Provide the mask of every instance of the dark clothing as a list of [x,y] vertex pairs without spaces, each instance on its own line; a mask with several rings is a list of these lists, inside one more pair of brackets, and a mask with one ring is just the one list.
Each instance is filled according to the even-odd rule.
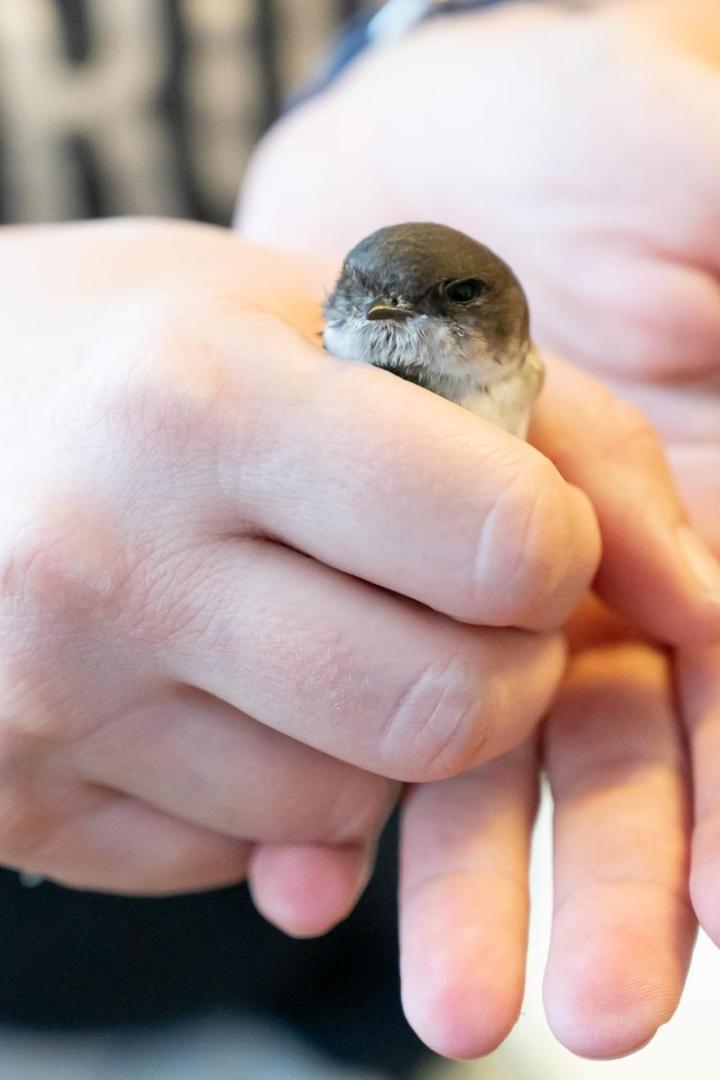
[[286,1023],[324,1051],[346,1064],[375,1068],[406,1079],[429,1055],[404,1020],[400,1005],[397,951],[395,832],[391,828],[381,846],[376,872],[354,915],[328,935],[315,940],[294,941],[270,926],[254,909],[245,886],[173,898],[135,899],[80,892],[45,883],[31,890],[21,885],[16,874],[0,870],[0,971],[0,1023],[49,1029],[88,1030],[150,1023],[221,1010],[255,1014]]
[[359,0],[123,0],[0,0],[0,221],[48,221],[120,214],[165,214],[228,223],[237,187],[253,144],[278,113],[285,98],[307,78],[338,33],[342,22],[360,8]]

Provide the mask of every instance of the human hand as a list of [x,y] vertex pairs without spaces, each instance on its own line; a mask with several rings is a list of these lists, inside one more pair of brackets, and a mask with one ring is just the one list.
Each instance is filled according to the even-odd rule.
[[[570,664],[539,741],[535,734],[512,753],[453,779],[414,786],[403,807],[401,898],[401,965],[406,1013],[416,1030],[435,1050],[453,1057],[478,1057],[497,1047],[515,1023],[522,1003],[528,919],[528,856],[537,800],[538,767],[545,766],[554,797],[555,833],[554,855],[555,907],[545,982],[546,1012],[554,1033],[570,1050],[588,1057],[614,1057],[639,1049],[671,1017],[681,993],[694,941],[695,921],[689,899],[688,876],[691,842],[696,852],[695,897],[702,892],[710,917],[717,863],[717,744],[718,653],[713,668],[703,650],[683,650],[678,664],[666,648],[590,597],[570,624]],[[530,437],[603,504],[611,491],[619,501],[614,511],[598,515],[607,532],[625,511],[628,533],[643,523],[632,512],[640,492],[666,514],[670,489],[662,490],[663,471],[650,437],[621,439],[623,412],[588,376],[550,358],[546,393],[540,399]],[[689,767],[682,721],[689,723],[696,772],[698,820],[693,836]],[[579,432],[587,433],[580,472],[565,456]]]
[[[360,890],[397,780],[430,780],[465,770],[520,743],[545,710],[562,672],[565,651],[557,632],[588,586],[598,559],[597,528],[587,500],[533,448],[385,372],[332,360],[316,343],[323,267],[253,249],[220,230],[177,224],[118,223],[5,232],[1,238],[3,364],[0,557],[0,862],[77,886],[137,893],[200,889],[249,876],[259,907],[293,933],[318,932],[345,914]],[[703,633],[708,617],[692,580],[669,575],[668,587],[685,595],[685,618]]]
[[[575,1052],[592,1057],[619,1056],[639,1048],[672,1016],[682,990],[697,927],[687,894],[691,825],[688,760],[675,691],[678,672],[666,648],[590,599],[571,623],[571,664],[551,709],[540,755],[536,733],[510,753],[451,779],[411,786],[402,805],[400,920],[403,997],[406,1015],[422,1039],[439,1052],[454,1057],[478,1057],[495,1049],[516,1022],[522,1002],[528,914],[528,854],[537,798],[538,764],[545,765],[555,797],[556,844],[555,849],[556,907],[545,991],[548,1018],[559,1039]],[[681,511],[658,445],[640,416],[588,377],[554,358],[548,358],[546,391],[540,399],[531,432],[531,439],[594,497],[607,541],[605,564],[596,581],[607,594],[618,594],[619,583],[637,595],[640,621],[658,622],[653,602],[665,588],[672,546],[647,532],[652,518],[636,512],[646,499],[665,523],[680,519]],[[691,719],[712,700],[704,689],[685,691],[683,713]],[[714,761],[709,754],[702,789],[705,802],[717,807]],[[702,828],[693,843],[709,847],[708,829]],[[622,567],[623,542],[633,564]],[[687,604],[674,600],[669,607],[678,614]],[[665,563],[650,564],[664,548]]]
[[[607,3],[604,10],[578,15],[539,5],[512,5],[466,18],[438,20],[392,48],[367,57],[327,94],[299,110],[271,134],[250,173],[241,223],[250,235],[272,241],[275,227],[287,243],[342,249],[379,224],[411,218],[441,220],[479,236],[507,257],[529,290],[536,339],[593,369],[648,413],[661,433],[690,512],[712,550],[720,554],[720,299],[716,250],[720,197],[717,176],[720,87],[720,18],[713,2],[665,3]],[[683,649],[670,670],[664,651],[624,630],[618,654],[602,634],[602,619],[584,654],[574,659],[547,735],[549,771],[574,776],[575,793],[565,798],[558,778],[558,886],[577,877],[579,890],[559,911],[546,988],[548,1015],[559,1038],[579,1053],[605,1057],[637,1048],[672,1012],[680,992],[692,936],[686,905],[688,844],[686,766],[672,689],[676,683],[692,756],[696,823],[692,843],[691,897],[704,927],[718,943],[718,776],[720,772],[720,657],[716,651]],[[407,1007],[417,1027],[435,1046],[460,1055],[482,1052],[500,1040],[518,1014],[525,936],[524,857],[535,789],[525,749],[469,780],[457,804],[444,788],[452,836],[432,941],[444,943],[430,978],[414,934],[405,933]],[[622,474],[623,424],[611,441],[607,484],[626,496],[624,519],[632,528],[657,504]],[[469,855],[504,870],[503,841],[521,892],[502,888],[503,873],[481,890],[482,875],[451,879]],[[274,177],[285,176],[288,158],[308,162],[281,204],[273,194]],[[414,103],[396,124],[381,106],[403,87]],[[603,739],[575,721],[582,713],[603,718]],[[697,551],[711,591],[718,592],[717,567]],[[602,427],[603,411],[584,417],[583,438]],[[418,790],[418,799],[433,799],[432,788]]]
[[[663,433],[685,497],[706,538],[720,550],[720,507],[715,478],[720,475],[720,295],[716,241],[720,211],[717,163],[720,156],[720,10],[714,0],[622,0],[571,13],[558,6],[514,3],[467,15],[432,20],[398,43],[363,55],[331,89],[288,115],[262,143],[243,190],[240,225],[248,237],[341,254],[364,233],[395,220],[438,220],[467,231],[497,249],[515,269],[529,294],[534,336],[541,345],[614,380],[622,396],[636,400]],[[406,102],[395,117],[387,102]]]
[[[528,923],[528,854],[537,798],[538,763],[545,765],[554,798],[553,866],[543,863],[539,874],[555,877],[552,934],[544,981],[545,1010],[553,1033],[571,1051],[587,1057],[609,1058],[637,1050],[672,1016],[680,996],[694,941],[695,921],[688,897],[688,859],[690,838],[689,781],[685,749],[674,700],[673,672],[667,654],[608,616],[598,605],[575,620],[576,645],[563,687],[553,705],[540,748],[536,740],[463,778],[415,787],[406,807],[401,912],[402,965],[405,1007],[413,1025],[434,1048],[451,1056],[472,1057],[493,1051],[517,1021],[523,996]],[[436,873],[425,877],[419,848]]]

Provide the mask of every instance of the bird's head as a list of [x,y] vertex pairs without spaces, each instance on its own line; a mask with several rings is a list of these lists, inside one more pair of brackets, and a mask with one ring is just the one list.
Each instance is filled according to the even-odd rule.
[[458,231],[436,223],[409,223],[381,228],[358,243],[347,255],[335,288],[326,302],[324,340],[329,352],[346,359],[366,361],[436,390],[437,379],[462,378],[490,384],[505,376],[507,369],[521,362],[529,346],[529,317],[525,294],[511,269],[488,248]]

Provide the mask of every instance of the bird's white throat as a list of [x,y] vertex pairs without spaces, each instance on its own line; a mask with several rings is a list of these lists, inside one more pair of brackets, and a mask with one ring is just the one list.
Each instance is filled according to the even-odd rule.
[[500,354],[490,352],[481,334],[464,332],[443,319],[421,315],[399,322],[389,320],[369,321],[363,315],[351,316],[326,324],[324,339],[328,351],[341,359],[374,363],[378,366],[413,376],[429,389],[522,438],[526,437],[532,405],[542,385],[544,365],[531,344],[511,352],[509,346]]
[[[336,321],[330,320],[324,330],[324,342],[329,352],[342,359],[367,362],[388,368],[418,370],[424,373],[428,387],[456,401],[474,390],[489,387],[509,377],[523,363],[524,351],[513,352],[509,349],[492,351],[481,333],[471,333],[446,319],[425,315],[416,315],[401,322],[390,320],[371,321],[360,313]],[[447,393],[452,382],[455,393]],[[436,387],[436,383],[443,383],[443,388]]]

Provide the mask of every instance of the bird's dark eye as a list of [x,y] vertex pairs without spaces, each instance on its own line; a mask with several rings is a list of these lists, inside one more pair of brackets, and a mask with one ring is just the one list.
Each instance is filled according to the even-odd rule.
[[485,293],[488,287],[485,282],[479,279],[464,279],[448,283],[446,287],[446,292],[449,299],[454,302],[464,304],[468,303],[476,299]]

